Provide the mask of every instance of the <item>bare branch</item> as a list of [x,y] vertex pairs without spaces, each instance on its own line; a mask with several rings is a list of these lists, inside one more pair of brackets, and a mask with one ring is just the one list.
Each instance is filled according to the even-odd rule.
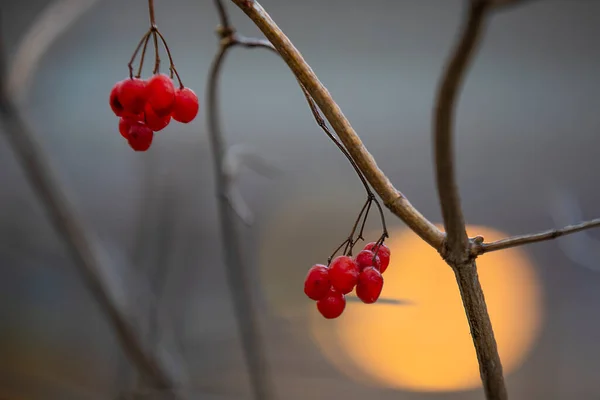
[[465,265],[458,265],[453,267],[468,321],[479,364],[480,374],[487,400],[506,400],[508,396],[504,381],[502,366],[497,347],[483,292],[478,275],[475,260],[471,259]]
[[487,243],[474,244],[471,251],[473,255],[479,255],[490,252],[528,244],[551,240],[562,236],[571,234],[593,228],[600,227],[600,218],[596,218],[588,221],[573,225],[570,225],[560,229],[556,229],[548,230],[537,233],[515,236]]
[[48,5],[36,19],[20,42],[12,63],[7,80],[7,89],[11,98],[20,99],[25,93],[39,63],[44,54],[54,41],[99,0],[55,0]]
[[445,228],[447,235],[446,246],[447,255],[457,259],[466,255],[469,243],[460,202],[460,196],[456,181],[456,176],[454,164],[454,144],[453,135],[456,101],[469,65],[472,59],[482,32],[487,8],[486,4],[477,0],[472,0],[469,9],[468,18],[461,35],[445,69],[436,99],[434,126],[434,142],[437,186]]
[[495,8],[505,8],[513,6],[517,6],[522,5],[526,3],[530,3],[537,0],[479,0],[479,1],[488,3],[491,6]]
[[474,258],[468,252],[470,243],[466,232],[454,167],[454,157],[453,134],[456,101],[469,65],[472,60],[479,40],[482,35],[489,4],[480,0],[470,0],[467,18],[453,53],[450,58],[443,76],[436,101],[434,138],[437,185],[447,238],[442,254],[455,273],[470,329],[479,364],[480,374],[487,400],[507,400],[507,393],[504,381],[502,366],[479,278]]
[[380,169],[330,94],[317,77],[300,53],[257,1],[251,0],[231,0],[247,14],[274,46],[297,78],[317,104],[360,169],[369,183],[382,199],[385,205],[423,239],[436,249],[440,250],[444,239],[444,234],[415,208],[402,193],[398,191]]
[[69,200],[64,189],[60,183],[43,151],[19,114],[7,91],[2,50],[0,47],[0,117],[4,126],[4,132],[34,191],[44,207],[54,228],[61,236],[87,287],[108,319],[124,351],[138,370],[154,387],[166,390],[174,389],[178,374],[161,354],[152,351],[144,342],[139,331],[132,320],[134,316],[131,309],[127,309],[124,284],[115,271],[111,264],[102,259],[103,254],[92,233],[88,231]]
[[[226,149],[220,125],[218,106],[218,88],[219,78],[224,60],[227,53],[235,44],[232,28],[228,26],[221,26],[218,31],[221,36],[221,44],[210,69],[207,92],[207,109],[208,129],[214,162],[215,180],[218,199],[218,209],[220,221],[222,244],[228,281],[233,299],[235,314],[239,326],[242,345],[255,400],[267,400],[272,398],[272,386],[269,381],[268,367],[259,330],[258,321],[252,296],[250,282],[243,264],[238,234],[236,230],[237,222],[235,216],[236,206],[238,212],[244,213],[236,202],[236,193],[231,190],[225,164]],[[217,2],[223,23],[227,23],[226,13],[220,1]]]

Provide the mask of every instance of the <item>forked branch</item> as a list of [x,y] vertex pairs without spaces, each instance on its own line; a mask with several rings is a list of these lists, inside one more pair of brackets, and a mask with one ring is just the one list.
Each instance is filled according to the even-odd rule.
[[434,139],[436,174],[437,188],[447,237],[443,255],[460,262],[466,261],[460,258],[467,254],[468,240],[463,213],[461,208],[459,192],[456,181],[454,157],[454,140],[453,136],[456,101],[469,65],[473,57],[483,29],[485,15],[488,8],[487,3],[477,0],[472,0],[470,5],[468,18],[463,30],[444,73],[436,100],[434,124]]

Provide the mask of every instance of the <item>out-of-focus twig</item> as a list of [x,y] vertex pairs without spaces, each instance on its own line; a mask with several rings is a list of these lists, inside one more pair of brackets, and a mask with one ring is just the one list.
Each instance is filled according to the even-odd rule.
[[232,295],[236,318],[240,331],[242,345],[253,392],[253,397],[257,400],[267,400],[272,398],[272,385],[270,381],[265,351],[259,328],[259,324],[251,291],[250,282],[243,264],[237,228],[236,211],[244,216],[243,204],[239,204],[240,194],[232,191],[231,180],[231,159],[226,165],[226,156],[227,152],[220,124],[219,115],[218,85],[222,66],[228,51],[238,44],[233,28],[229,24],[229,18],[223,3],[219,0],[215,1],[221,24],[217,31],[220,38],[220,45],[211,67],[208,79],[207,98],[207,107],[208,129],[214,164],[214,168],[222,244],[228,281]]
[[55,0],[50,3],[35,20],[19,44],[8,74],[7,83],[8,96],[14,99],[21,99],[24,95],[40,61],[47,50],[60,35],[64,32],[99,0]]
[[130,306],[121,280],[110,267],[110,263],[94,236],[80,218],[53,169],[49,160],[22,118],[7,89],[2,39],[0,41],[0,118],[4,127],[3,131],[32,188],[44,207],[54,228],[62,237],[69,253],[82,276],[87,287],[107,318],[115,333],[123,350],[138,370],[154,387],[171,391],[176,385],[178,374],[173,365],[169,365],[165,354],[153,351],[144,342],[134,322],[135,314]]

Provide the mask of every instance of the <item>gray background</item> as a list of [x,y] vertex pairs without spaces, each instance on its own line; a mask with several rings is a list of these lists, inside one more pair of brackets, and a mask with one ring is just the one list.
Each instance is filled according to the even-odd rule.
[[[52,45],[40,63],[31,88],[21,102],[22,111],[83,214],[116,256],[134,260],[138,268],[158,269],[165,275],[163,312],[172,323],[189,367],[195,398],[249,398],[248,384],[222,265],[210,158],[202,104],[199,117],[190,125],[173,125],[158,134],[149,153],[132,153],[117,132],[117,121],[106,103],[111,86],[127,74],[126,63],[148,24],[145,0],[101,0]],[[574,195],[585,218],[600,214],[597,179],[600,118],[598,36],[600,32],[600,1],[591,0],[542,0],[494,15],[481,50],[468,77],[458,109],[457,170],[467,220],[515,234],[555,226],[555,193]],[[373,388],[351,381],[329,364],[303,331],[306,322],[299,318],[287,320],[271,312],[262,286],[279,284],[276,280],[259,282],[261,234],[277,210],[299,196],[320,198],[315,219],[328,226],[298,226],[305,240],[294,248],[317,260],[324,259],[343,237],[362,201],[361,188],[348,164],[316,126],[293,77],[281,61],[260,51],[237,50],[227,59],[222,87],[223,110],[228,143],[246,143],[282,173],[270,181],[245,172],[240,187],[258,219],[254,226],[243,230],[247,266],[253,275],[278,398],[482,399],[481,390],[452,393],[422,394]],[[387,175],[430,220],[440,221],[432,167],[430,126],[432,104],[439,75],[460,23],[462,1],[446,0],[358,1],[338,0],[316,1],[264,0],[263,4],[317,72]],[[32,192],[6,141],[0,138],[0,395],[10,399],[109,399],[130,388],[133,376],[101,314],[85,289]],[[556,241],[527,248],[544,287],[545,318],[541,334],[525,363],[507,379],[512,399],[597,399],[600,395],[600,318],[600,274],[594,246],[574,261]],[[216,48],[216,14],[211,1],[157,0],[158,26],[167,38],[183,81],[203,97],[208,69]],[[5,45],[10,61],[21,38],[48,1],[1,1]],[[228,4],[235,26],[246,35],[258,35],[257,29],[232,5]],[[290,274],[303,275],[308,265],[300,265]],[[399,225],[392,215],[389,224]]]

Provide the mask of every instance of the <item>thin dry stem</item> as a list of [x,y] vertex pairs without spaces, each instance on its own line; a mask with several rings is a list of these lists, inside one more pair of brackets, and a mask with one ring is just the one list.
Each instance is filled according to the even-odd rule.
[[247,0],[231,0],[247,14],[274,46],[299,81],[306,89],[321,110],[371,186],[380,197],[388,208],[429,244],[439,250],[444,239],[444,234],[415,208],[402,193],[397,190],[377,165],[374,159],[364,146],[362,142],[330,94],[317,77],[300,53],[258,2]]
[[566,226],[560,229],[555,229],[529,234],[515,236],[488,243],[474,243],[471,250],[472,254],[476,256],[486,253],[533,243],[551,240],[563,236],[575,233],[592,228],[600,227],[600,218],[599,218],[573,225]]

